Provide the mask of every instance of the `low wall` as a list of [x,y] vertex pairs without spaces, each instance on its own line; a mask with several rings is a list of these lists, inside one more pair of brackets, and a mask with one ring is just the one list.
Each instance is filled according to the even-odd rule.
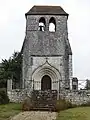
[[[60,91],[59,96],[60,98],[65,99],[71,102],[71,103],[79,105],[84,104],[88,102],[90,102],[90,90],[85,90],[73,91],[68,90],[64,91]],[[16,90],[7,91],[7,95],[9,96],[10,102],[21,102],[28,96],[30,96],[30,92],[28,90],[22,89],[14,89]]]
[[20,103],[21,102],[25,99],[27,95],[27,91],[26,90],[18,89],[14,89],[10,91],[7,91],[7,94],[9,98],[10,102]]
[[41,90],[37,91],[39,90],[35,90],[32,92],[32,96],[31,94],[33,102],[35,107],[38,108],[47,108],[48,107],[49,108],[54,106],[56,102],[57,98],[57,90],[47,90],[43,91]]
[[83,104],[87,104],[85,103],[90,102],[90,90],[83,90],[73,91],[67,90],[65,91],[61,91],[60,94],[60,98],[63,98],[69,101],[73,104],[79,105]]

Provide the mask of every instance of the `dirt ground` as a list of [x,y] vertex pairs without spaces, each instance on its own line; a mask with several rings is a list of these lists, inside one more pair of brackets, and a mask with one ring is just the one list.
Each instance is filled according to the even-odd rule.
[[45,112],[39,111],[31,111],[29,112],[22,112],[12,118],[11,120],[56,120],[57,113],[55,112],[51,112],[43,111]]

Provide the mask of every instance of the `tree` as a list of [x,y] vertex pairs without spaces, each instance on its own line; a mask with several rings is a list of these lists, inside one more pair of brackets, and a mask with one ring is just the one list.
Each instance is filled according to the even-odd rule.
[[4,59],[6,60],[2,60],[2,62],[0,66],[0,82],[2,86],[4,82],[6,85],[6,82],[8,79],[12,79],[14,83],[20,83],[21,77],[22,63],[22,56],[20,52],[14,52],[14,53],[8,60]]

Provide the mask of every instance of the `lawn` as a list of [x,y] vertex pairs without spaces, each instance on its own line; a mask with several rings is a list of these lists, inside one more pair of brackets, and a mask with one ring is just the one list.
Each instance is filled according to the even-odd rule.
[[21,113],[21,105],[20,104],[11,103],[4,105],[0,105],[0,120],[10,120],[11,117],[19,113],[20,111]]
[[[78,108],[74,108],[66,110],[59,112],[58,117],[57,115],[57,120],[90,120],[90,107],[76,107]],[[10,103],[5,105],[0,105],[0,120],[10,120],[11,117],[19,113],[20,111],[21,113],[21,104]]]
[[74,108],[66,110],[59,112],[57,119],[58,120],[90,120],[90,107],[77,107],[79,108]]

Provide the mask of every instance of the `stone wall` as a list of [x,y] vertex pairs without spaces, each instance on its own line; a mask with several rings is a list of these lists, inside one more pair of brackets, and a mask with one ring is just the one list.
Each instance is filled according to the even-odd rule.
[[9,98],[10,102],[20,103],[21,102],[26,98],[27,94],[26,90],[14,89],[10,91],[7,91],[7,94]]
[[90,90],[84,90],[72,91],[69,90],[65,91],[61,91],[60,94],[60,98],[63,98],[69,101],[73,104],[79,105],[88,103],[89,101],[90,103]]
[[[90,90],[85,90],[73,91],[67,90],[65,91],[60,91],[59,96],[60,94],[60,98],[65,99],[69,101],[74,104],[79,105],[84,104],[88,102],[90,102]],[[9,96],[10,102],[17,102],[15,103],[22,102],[28,95],[30,98],[30,94],[29,91],[23,90],[19,90],[15,89],[17,90],[8,91],[7,94]]]
[[69,55],[69,73],[70,85],[70,90],[72,90],[72,78],[73,74],[72,61],[72,55]]

